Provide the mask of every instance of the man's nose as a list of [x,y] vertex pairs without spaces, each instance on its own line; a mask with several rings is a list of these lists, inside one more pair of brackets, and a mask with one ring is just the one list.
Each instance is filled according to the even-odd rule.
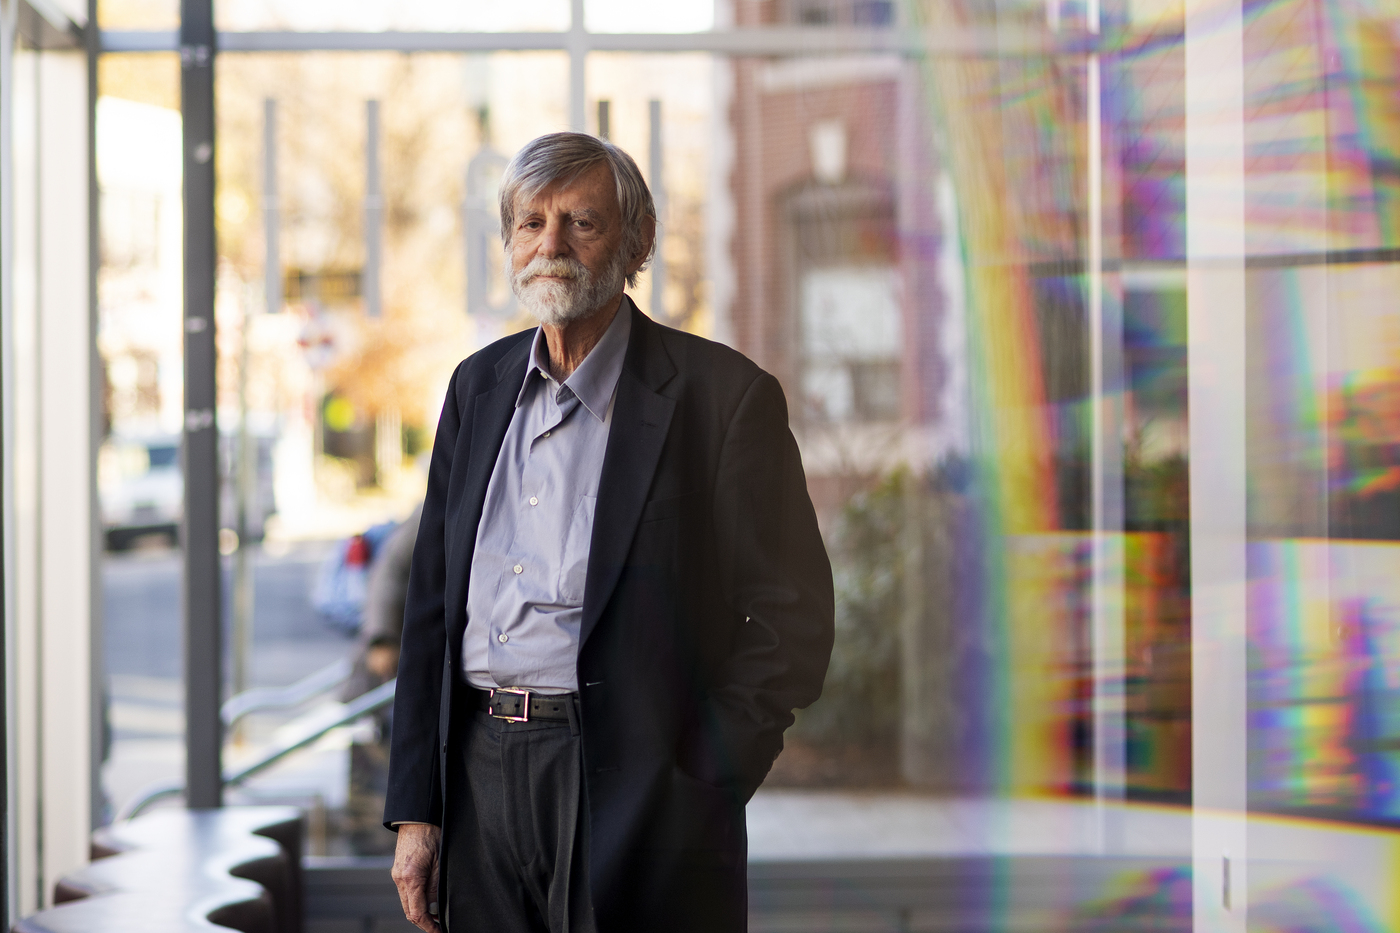
[[566,255],[569,248],[565,234],[566,230],[565,224],[551,218],[546,223],[540,239],[539,248],[540,254],[547,258],[555,258]]

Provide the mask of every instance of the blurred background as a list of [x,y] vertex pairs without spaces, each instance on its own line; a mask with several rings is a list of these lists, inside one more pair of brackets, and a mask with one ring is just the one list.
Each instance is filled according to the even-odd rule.
[[[529,4],[220,0],[214,98],[215,331],[224,700],[225,764],[255,767],[225,791],[229,802],[292,802],[307,809],[310,857],[383,859],[394,840],[379,824],[389,707],[349,705],[392,677],[394,639],[365,620],[399,523],[414,520],[443,391],[459,359],[527,325],[502,277],[494,186],[507,159],[534,136],[571,127],[609,138],[635,156],[659,201],[660,247],[632,296],[655,320],[737,347],[780,379],[837,579],[837,641],[824,695],[799,718],[749,814],[754,865],[920,865],[899,904],[833,895],[861,873],[824,875],[784,910],[755,908],[755,930],[1400,930],[1400,312],[1400,4],[1387,0],[728,0],[545,0]],[[93,372],[92,575],[91,824],[172,803],[185,771],[182,579],[185,308],[180,10],[175,0],[100,0],[92,61]],[[7,628],[45,640],[43,559],[45,452],[45,265],[42,190],[55,79],[23,35],[10,57],[6,342]],[[938,859],[961,882],[935,891],[921,871]],[[16,889],[22,913],[46,903],[44,884]],[[26,673],[13,668],[11,713],[23,716]],[[13,634],[10,663],[25,664],[24,634]],[[64,867],[42,856],[26,879]]]

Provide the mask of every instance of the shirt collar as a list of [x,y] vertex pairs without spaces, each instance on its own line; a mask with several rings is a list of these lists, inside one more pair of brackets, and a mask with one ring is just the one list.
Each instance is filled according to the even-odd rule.
[[[588,411],[600,422],[606,421],[607,410],[620,375],[630,336],[631,322],[631,302],[624,298],[603,336],[563,384],[573,392]],[[524,404],[531,379],[537,371],[553,385],[557,385],[547,369],[548,350],[543,328],[539,326],[533,339],[529,366],[520,392],[517,397],[516,408]]]

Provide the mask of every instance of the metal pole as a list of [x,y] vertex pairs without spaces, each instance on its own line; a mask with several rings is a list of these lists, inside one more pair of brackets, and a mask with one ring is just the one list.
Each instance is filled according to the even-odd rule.
[[268,314],[282,311],[283,287],[280,257],[280,221],[277,179],[277,167],[276,126],[277,104],[275,99],[269,98],[264,101],[263,214],[265,242],[265,307]]
[[214,141],[214,72],[215,36],[212,0],[181,0],[180,39],[184,209],[184,399],[185,413],[183,455],[184,485],[184,623],[187,804],[192,808],[220,807],[222,800],[221,759],[221,568],[218,544],[220,479],[216,417],[216,350],[214,312],[216,261]]
[[1123,801],[1126,787],[1125,573],[1123,421],[1124,370],[1121,287],[1115,274],[1120,254],[1117,233],[1116,150],[1103,135],[1114,127],[1103,113],[1102,63],[1098,55],[1090,55],[1086,69],[1088,150],[1088,247],[1087,292],[1090,322],[1091,372],[1091,479],[1092,575],[1091,610],[1093,777],[1100,853],[1107,854],[1122,850],[1121,814],[1116,805]]
[[[95,25],[84,30],[87,60],[88,250],[88,325],[90,464],[87,496],[91,502],[89,568],[89,750],[89,792],[90,826],[95,828],[106,823],[106,802],[101,779],[106,750],[107,688],[105,677],[103,607],[101,580],[103,541],[96,458],[107,429],[104,410],[103,365],[97,344],[98,326],[98,281],[100,266],[100,191],[96,160],[96,138],[100,37]],[[88,0],[86,7],[88,25],[98,23],[98,0]]]
[[598,135],[599,139],[610,140],[610,101],[606,99],[600,99],[597,103],[597,113]]
[[403,452],[401,411],[396,407],[390,406],[377,413],[376,420],[375,448],[378,483],[381,488],[392,489],[396,487],[401,472]]
[[656,244],[650,271],[651,279],[650,312],[652,319],[659,321],[669,320],[665,305],[665,265],[660,222],[665,216],[666,196],[663,175],[662,112],[661,101],[654,99],[649,102],[649,123],[650,139],[649,166],[650,184],[658,222]]
[[570,129],[576,132],[586,132],[586,64],[589,40],[586,30],[584,0],[571,0],[571,27],[567,39],[570,62],[569,91],[569,117]]
[[[253,479],[256,463],[254,439],[249,428],[248,388],[250,332],[257,299],[249,287],[243,294],[243,312],[238,383],[239,414],[238,457],[236,468],[236,521],[237,549],[234,556],[234,575],[232,647],[233,651],[232,692],[236,695],[248,689],[248,673],[253,641],[253,615],[254,601],[252,556],[249,552],[249,529],[248,512],[254,486]],[[241,722],[234,726],[234,741],[241,744],[243,731]]]
[[379,317],[381,313],[381,294],[380,275],[382,244],[382,224],[383,204],[379,158],[379,100],[367,100],[366,105],[366,185],[365,208],[365,257],[362,282],[365,312],[368,317]]
[[[12,277],[13,263],[12,154],[14,18],[18,5],[12,0],[0,0],[0,352],[0,457],[8,465],[12,443],[13,419],[9,417],[13,400]],[[15,618],[12,608],[12,592],[9,587],[13,557],[8,547],[14,520],[13,470],[6,468],[0,482],[0,588],[0,778],[0,857],[7,866],[18,866],[17,838],[14,828],[18,815],[13,789],[10,722],[15,708],[12,646]],[[0,920],[8,930],[18,919],[16,904],[18,872],[9,868],[0,881]]]

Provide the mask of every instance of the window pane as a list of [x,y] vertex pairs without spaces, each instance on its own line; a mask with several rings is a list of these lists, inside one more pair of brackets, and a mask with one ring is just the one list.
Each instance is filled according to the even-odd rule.
[[[1400,538],[1400,461],[1395,457],[1400,400],[1395,375],[1400,347],[1392,299],[1400,279],[1394,159],[1394,110],[1382,89],[1393,72],[1395,42],[1388,25],[1363,8],[1337,10],[1325,30],[1296,22],[1287,3],[1263,8],[1245,31],[1245,53],[1256,67],[1245,84],[1245,105],[1254,113],[1245,138],[1250,269],[1247,276],[1250,636],[1251,797],[1261,808],[1339,813],[1389,821],[1400,813],[1396,782],[1396,702],[1394,625],[1400,605],[1392,571]],[[1274,80],[1276,66],[1289,61],[1289,81]]]
[[523,4],[468,3],[441,3],[424,0],[342,3],[323,0],[223,0],[215,6],[218,28],[230,30],[360,31],[400,30],[405,31],[562,31],[569,27],[569,0],[544,0]]
[[[218,62],[216,214],[221,274],[216,308],[224,486],[220,510],[225,563],[226,691],[287,686],[362,652],[350,636],[359,626],[372,547],[422,500],[422,467],[447,379],[457,362],[487,341],[524,326],[512,304],[467,312],[465,224],[470,209],[489,213],[479,251],[499,259],[492,167],[526,141],[566,123],[567,59],[556,52],[483,55],[224,54]],[[155,779],[178,779],[183,771],[179,528],[183,491],[178,465],[182,415],[181,160],[178,58],[168,54],[104,56],[98,108],[98,170],[102,190],[100,312],[109,432],[99,457],[107,555],[103,568],[113,742],[104,785],[115,809]],[[378,101],[382,213],[381,319],[364,316],[367,103]],[[230,735],[230,761],[272,741],[275,731],[320,701],[334,700],[350,687],[333,681],[297,706],[255,716]],[[264,283],[269,217],[277,232],[279,308],[267,314]],[[275,108],[276,185],[270,190],[264,173],[266,104]],[[325,790],[336,803],[354,772]]]
[[698,0],[694,2],[661,4],[644,2],[640,0],[586,0],[586,24],[589,31],[615,33],[675,33],[704,31],[712,28],[714,24],[713,0]]
[[[1251,884],[1251,910],[1277,926],[1314,908],[1339,927],[1386,909],[1384,888],[1312,862],[1318,850],[1277,814],[1338,818],[1317,832],[1352,853],[1343,821],[1386,823],[1400,816],[1396,541],[1400,532],[1400,354],[1394,28],[1360,5],[1318,17],[1296,0],[1251,5],[1242,29],[1243,109],[1228,110],[1230,67],[1189,74],[1179,6],[1147,3],[1100,10],[1102,35],[1126,35],[1094,51],[1084,3],[889,4],[856,0],[767,0],[732,5],[739,26],[803,27],[809,37],[898,23],[967,45],[959,54],[589,54],[585,76],[586,126],[633,154],[659,198],[658,256],[631,294],[653,318],[736,346],[780,380],[835,575],[838,636],[823,696],[798,717],[750,814],[755,868],[804,857],[985,859],[1035,849],[1104,871],[1044,894],[1010,867],[1006,902],[967,895],[973,912],[1052,910],[1055,929],[1098,929],[1138,910],[1165,925],[1187,922],[1206,882],[1191,866],[1226,858],[1319,881],[1302,894]],[[223,55],[219,62],[220,420],[253,428],[277,503],[255,569],[255,677],[283,682],[346,651],[371,540],[412,509],[448,372],[474,348],[531,324],[505,288],[494,195],[504,162],[530,138],[568,125],[569,63],[564,53]],[[113,432],[103,456],[104,485],[149,527],[168,493],[178,414],[178,278],[170,251],[177,94],[173,57],[106,59],[99,115],[104,344]],[[524,10],[221,6],[228,28],[566,29],[568,6]],[[714,28],[714,7],[589,0],[586,21],[593,31],[682,32]],[[142,737],[131,704],[173,693],[170,661],[115,652],[117,748]],[[1279,848],[1228,856],[1201,834],[1217,786],[1241,789],[1239,805]],[[335,746],[336,795],[381,764],[365,731]],[[158,564],[114,557],[109,592],[136,602]],[[381,318],[367,318],[371,223],[382,224]],[[276,201],[261,174],[266,100],[278,115]],[[262,313],[269,208],[281,243],[272,292],[282,311]],[[368,100],[378,101],[380,192],[367,190]],[[1196,760],[1229,727],[1238,766]],[[1192,708],[1218,682],[1240,685],[1240,703]],[[837,919],[853,928],[885,920],[853,907]],[[1225,645],[1240,649],[1227,676],[1214,670]],[[1240,512],[1237,541],[1214,521]],[[176,735],[165,700],[160,730]]]
[[101,0],[98,4],[98,21],[104,29],[170,30],[178,28],[180,12],[178,0]]
[[[634,157],[659,201],[660,225],[657,252],[631,292],[641,308],[669,324],[709,336],[715,332],[713,258],[723,248],[711,221],[715,208],[713,135],[716,129],[713,90],[721,63],[704,54],[594,54],[588,56],[586,84],[590,103],[590,129],[597,132],[605,112],[609,137]],[[653,150],[653,114],[657,120],[659,154]]]

